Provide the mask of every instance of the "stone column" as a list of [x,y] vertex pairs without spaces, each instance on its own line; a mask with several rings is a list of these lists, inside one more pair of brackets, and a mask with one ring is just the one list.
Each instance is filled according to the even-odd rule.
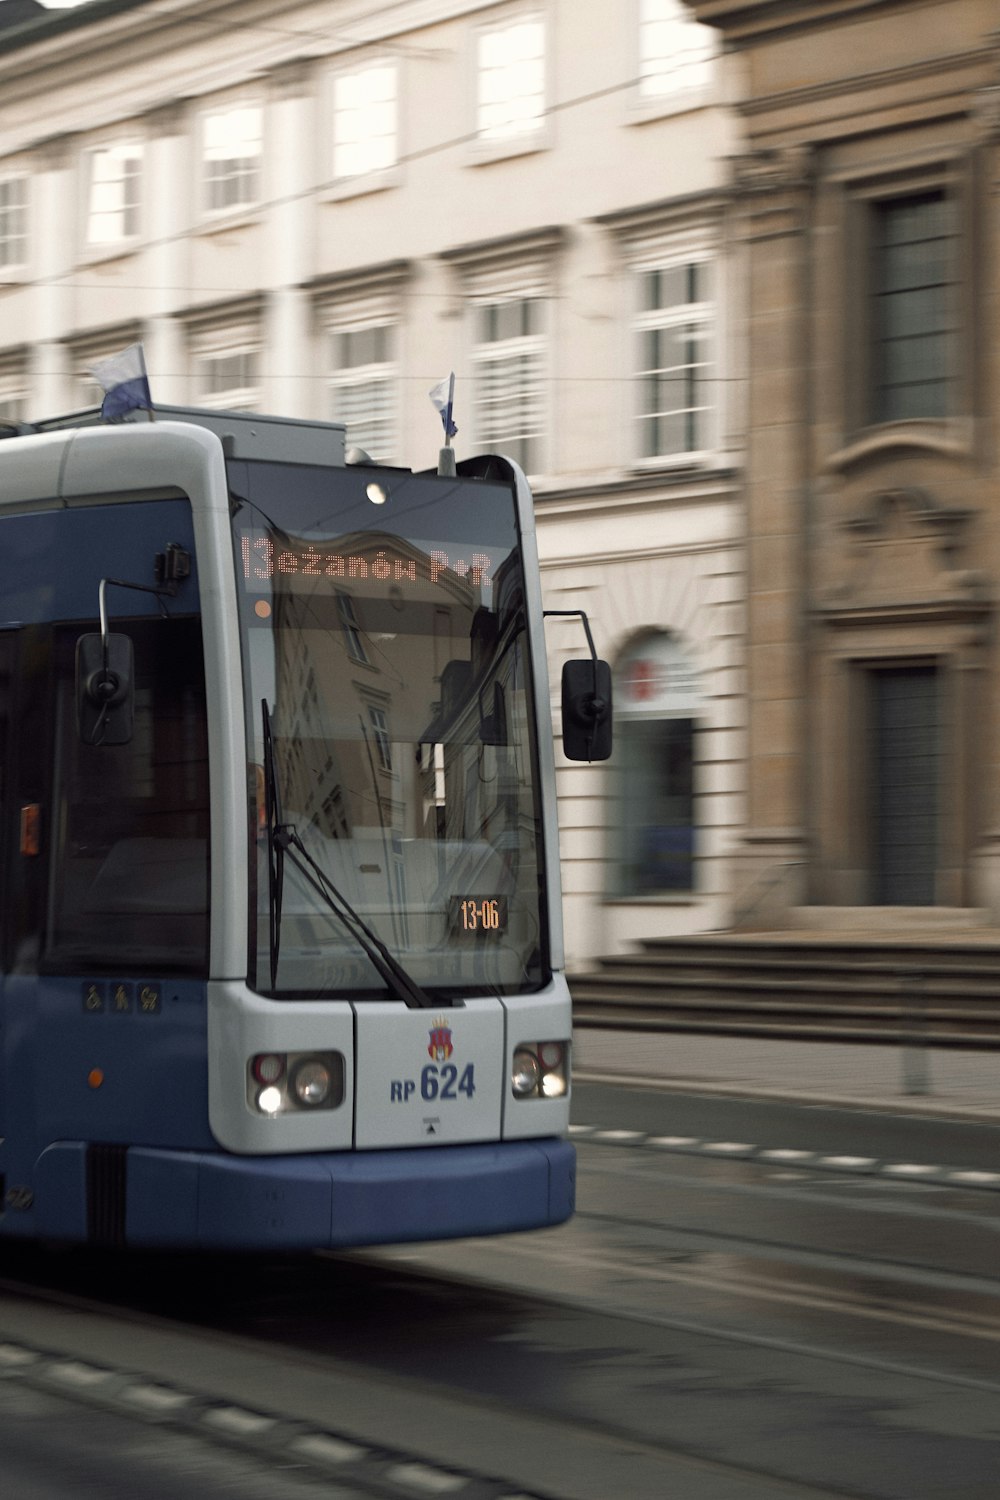
[[788,908],[806,900],[807,813],[806,616],[809,509],[809,244],[810,161],[807,149],[762,150],[735,159],[735,228],[745,259],[746,329],[748,378],[745,491],[747,559],[747,824],[735,866],[734,914],[737,921],[780,925]]
[[[981,284],[977,289],[976,318],[983,331],[981,351],[983,389],[982,415],[994,493],[1000,476],[997,454],[1000,441],[1000,263],[997,252],[1000,242],[1000,85],[979,89],[973,101],[981,168],[983,222],[981,228],[983,250],[980,261]],[[994,689],[979,705],[981,738],[978,768],[981,803],[978,838],[972,852],[971,904],[989,910],[994,923],[1000,924],[1000,716],[996,702],[996,670],[993,666]],[[1000,553],[1000,519],[991,505],[984,516],[992,530],[988,554],[995,559]],[[1000,30],[991,35],[996,63],[1000,63]]]

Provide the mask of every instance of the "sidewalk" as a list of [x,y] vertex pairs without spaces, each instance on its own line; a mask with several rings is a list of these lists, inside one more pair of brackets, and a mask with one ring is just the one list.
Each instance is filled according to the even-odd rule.
[[579,1027],[574,1034],[573,1076],[580,1082],[603,1080],[643,1082],[678,1092],[700,1092],[775,1099],[802,1103],[972,1119],[1000,1124],[1000,1052],[939,1048],[917,1049],[897,1046],[780,1040],[678,1033],[628,1032]]

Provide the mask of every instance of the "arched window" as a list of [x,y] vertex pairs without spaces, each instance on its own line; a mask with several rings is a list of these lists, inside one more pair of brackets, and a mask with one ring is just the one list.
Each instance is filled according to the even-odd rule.
[[660,632],[644,636],[629,648],[618,663],[615,676],[615,738],[612,846],[613,894],[622,898],[693,890],[695,841],[693,784],[694,732],[702,703],[693,662],[675,634]]

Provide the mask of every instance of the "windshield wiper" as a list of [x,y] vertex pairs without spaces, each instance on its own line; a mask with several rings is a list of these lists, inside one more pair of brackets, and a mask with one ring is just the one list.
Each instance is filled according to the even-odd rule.
[[280,930],[283,894],[285,840],[279,788],[277,784],[270,716],[266,698],[262,703],[265,792],[265,811],[267,831],[269,887],[269,938],[271,991],[275,991],[280,947]]
[[306,848],[294,826],[283,821],[267,700],[262,700],[264,735],[265,783],[270,881],[270,946],[271,990],[276,991],[285,855],[323,900],[363,950],[389,991],[411,1008],[432,1008],[442,1003],[429,995],[408,972],[330,879]]
[[410,1008],[431,1008],[443,1003],[428,994],[408,972],[328,877],[326,873],[305,847],[294,828],[288,827],[287,832],[290,858],[300,873],[325,901],[362,948],[389,989]]

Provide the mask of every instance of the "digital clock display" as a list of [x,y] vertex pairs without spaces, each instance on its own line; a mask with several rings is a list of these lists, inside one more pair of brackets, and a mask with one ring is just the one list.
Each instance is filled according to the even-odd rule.
[[478,895],[452,896],[450,900],[449,919],[451,929],[460,936],[494,936],[506,931],[508,917],[507,896],[486,896]]

